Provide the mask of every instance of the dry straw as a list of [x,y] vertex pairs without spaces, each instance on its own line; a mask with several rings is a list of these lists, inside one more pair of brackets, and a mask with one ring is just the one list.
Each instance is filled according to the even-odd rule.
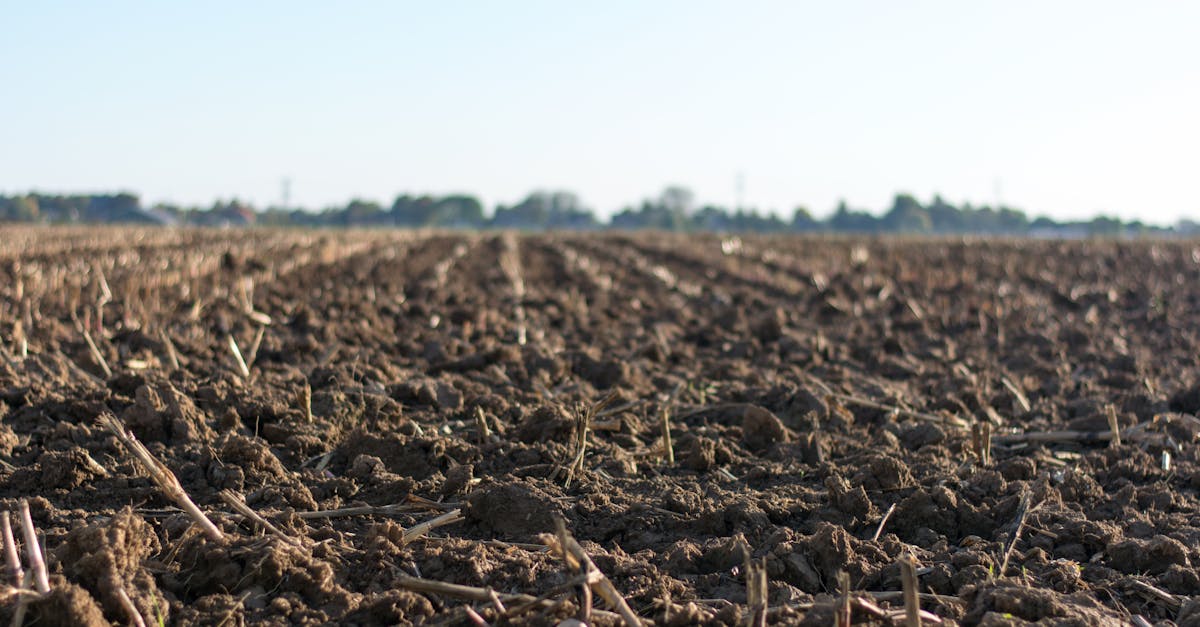
[[26,551],[26,556],[31,569],[36,591],[42,594],[49,594],[50,588],[48,574],[35,528],[32,521],[28,501],[23,498],[20,502],[20,519]]
[[132,435],[114,415],[106,413],[100,416],[100,423],[117,437],[126,450],[136,458],[167,498],[181,507],[195,522],[212,541],[224,541],[224,534],[199,508],[186,493],[175,476],[167,467],[154,457],[146,447]]

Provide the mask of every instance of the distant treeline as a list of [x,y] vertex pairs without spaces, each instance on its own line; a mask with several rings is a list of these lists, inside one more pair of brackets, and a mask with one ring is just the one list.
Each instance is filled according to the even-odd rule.
[[1200,224],[1186,220],[1168,228],[1102,216],[1087,221],[1061,222],[1044,217],[1032,218],[1017,208],[950,204],[937,195],[927,204],[908,194],[896,194],[890,208],[878,215],[840,203],[829,217],[819,220],[805,207],[796,208],[789,219],[772,213],[707,205],[696,207],[689,189],[668,186],[661,194],[618,212],[604,223],[571,192],[534,192],[514,206],[499,205],[488,215],[479,199],[468,195],[427,196],[399,195],[389,207],[372,201],[358,200],[319,211],[276,207],[260,210],[240,201],[217,202],[207,208],[186,208],[165,204],[145,207],[135,194],[50,195],[37,193],[0,197],[0,221],[52,223],[151,223],[167,225],[238,226],[395,227],[543,229],[647,229],[777,233],[794,232],[1035,235],[1071,237],[1158,234],[1200,234]]

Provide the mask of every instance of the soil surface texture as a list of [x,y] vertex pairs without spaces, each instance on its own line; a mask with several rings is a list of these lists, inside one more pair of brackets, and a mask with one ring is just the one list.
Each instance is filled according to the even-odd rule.
[[[440,232],[0,228],[0,509],[8,510],[22,574],[6,567],[0,585],[0,622],[33,625],[552,625],[573,619],[594,625],[905,624],[905,581],[914,581],[923,624],[1200,625],[1200,419],[1200,244],[1182,241],[1033,241]],[[40,584],[19,513],[24,505],[45,558],[48,590]],[[182,489],[210,522],[194,517],[152,477],[152,468]]]

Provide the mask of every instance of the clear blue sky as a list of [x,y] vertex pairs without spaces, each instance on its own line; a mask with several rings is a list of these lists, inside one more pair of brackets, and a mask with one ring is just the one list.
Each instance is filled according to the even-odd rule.
[[717,2],[688,0],[589,2],[6,2],[0,6],[0,192],[136,191],[147,200],[203,205],[232,195],[264,207],[279,200],[282,178],[291,178],[294,202],[314,208],[358,197],[388,202],[399,192],[473,192],[489,203],[513,203],[535,188],[568,188],[603,215],[675,183],[693,188],[699,201],[733,205],[737,173],[744,174],[746,204],[788,213],[800,203],[825,216],[839,199],[878,212],[897,191],[977,203],[1004,203],[1065,219],[1101,212],[1162,223],[1200,212],[1200,2]]

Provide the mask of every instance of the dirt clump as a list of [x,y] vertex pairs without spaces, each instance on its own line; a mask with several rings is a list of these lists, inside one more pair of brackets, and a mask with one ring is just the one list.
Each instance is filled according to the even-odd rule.
[[469,520],[494,532],[504,539],[528,541],[538,534],[552,532],[554,528],[554,516],[561,513],[561,508],[553,497],[532,482],[510,483],[501,484],[493,481],[485,481],[474,488],[467,502],[465,513]]
[[[51,592],[43,598],[29,604],[25,620],[30,624],[67,625],[86,627],[107,627],[112,624],[106,617],[98,602],[83,588],[60,577],[51,578]],[[0,612],[6,620],[12,615],[4,616],[9,612]],[[15,604],[9,604],[11,609],[15,610]]]
[[768,410],[759,406],[749,405],[742,409],[742,442],[751,451],[762,451],[773,444],[789,442],[791,435],[780,419]]
[[170,605],[161,598],[154,576],[147,570],[146,560],[160,550],[160,543],[152,527],[126,507],[110,520],[72,530],[54,553],[54,559],[62,566],[64,575],[70,580],[78,583],[98,599],[107,617],[115,622],[127,619],[125,608],[120,597],[121,591],[130,598],[142,616],[153,616],[166,622]]

